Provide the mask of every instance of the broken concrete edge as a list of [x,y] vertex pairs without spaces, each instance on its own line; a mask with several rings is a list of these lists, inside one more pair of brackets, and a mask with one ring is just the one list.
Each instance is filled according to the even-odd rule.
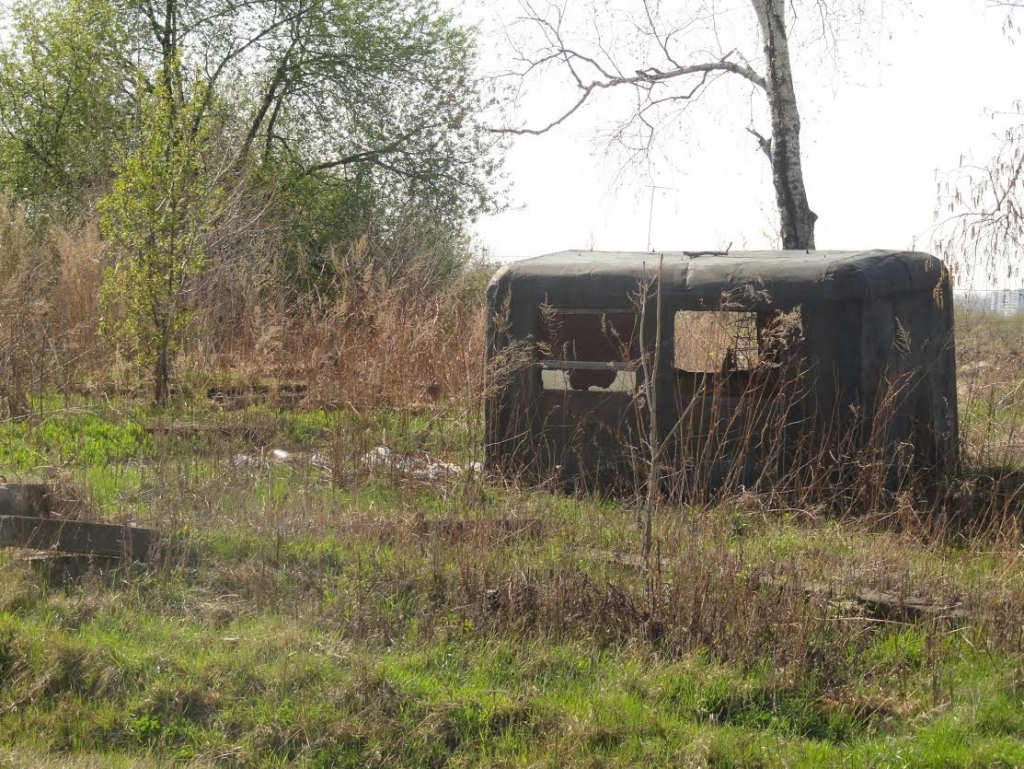
[[969,620],[972,615],[958,603],[946,604],[933,602],[916,596],[901,597],[895,594],[871,590],[860,590],[853,595],[853,599],[867,610],[872,616],[897,621],[935,620],[950,622],[961,622]]
[[[959,602],[946,603],[933,601],[919,596],[898,594],[885,591],[817,583],[803,583],[776,577],[761,577],[751,582],[754,591],[767,589],[782,590],[788,586],[804,595],[808,599],[820,599],[832,603],[847,601],[855,604],[866,612],[869,618],[903,624],[921,621],[932,621],[951,624],[962,624],[972,619],[971,613]],[[604,562],[610,565],[635,569],[643,569],[647,566],[639,555],[601,551],[592,551],[586,554],[590,559]],[[664,559],[652,559],[652,565],[662,569],[667,563]]]
[[216,384],[208,386],[206,393],[208,399],[225,398],[244,396],[291,396],[304,395],[310,390],[307,382],[286,381],[273,384],[258,383],[224,384]]
[[45,551],[50,550],[66,553],[120,558],[125,560],[144,561],[156,552],[155,545],[160,535],[157,530],[126,525],[110,524],[19,516],[1,515],[0,520],[0,546],[19,547]]
[[[840,585],[816,583],[795,583],[794,588],[803,592],[807,598],[818,598],[830,601],[851,601],[866,611],[873,618],[903,623],[927,620],[951,622],[966,621],[972,617],[960,602],[939,602],[915,595],[905,595],[879,590]],[[770,588],[779,589],[787,582],[779,578],[764,577],[757,581],[758,589]]]
[[0,515],[5,515],[42,518],[50,517],[53,507],[53,493],[48,485],[41,483],[11,483],[5,482],[0,484]]
[[31,569],[51,583],[63,583],[75,581],[88,574],[102,574],[122,569],[125,563],[121,558],[110,556],[102,556],[82,554],[70,554],[48,551],[30,555],[26,560]]

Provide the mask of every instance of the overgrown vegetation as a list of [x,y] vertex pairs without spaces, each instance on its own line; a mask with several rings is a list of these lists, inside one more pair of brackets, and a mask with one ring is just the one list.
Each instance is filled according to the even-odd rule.
[[[964,469],[938,500],[897,493],[876,506],[819,491],[797,500],[732,488],[707,499],[662,503],[644,538],[637,523],[644,489],[612,499],[499,482],[481,475],[484,269],[468,266],[466,223],[496,202],[494,146],[476,122],[485,99],[471,77],[472,36],[429,3],[262,0],[147,3],[52,0],[14,5],[0,56],[0,451],[0,476],[48,481],[64,518],[150,525],[163,532],[159,556],[144,564],[70,563],[38,553],[0,550],[0,765],[253,766],[677,765],[1024,765],[1024,643],[1019,402],[1023,372],[1020,323],[960,320]],[[899,610],[908,595],[918,598],[916,613]]]
[[[304,300],[334,299],[335,279],[355,271],[382,282],[422,281],[426,294],[445,284],[470,260],[469,225],[477,215],[500,207],[500,142],[479,123],[488,101],[474,73],[474,34],[430,2],[258,0],[242,4],[221,0],[120,3],[107,0],[49,0],[5,4],[0,13],[0,197],[36,244],[57,234],[100,227],[111,252],[104,255],[105,292],[104,339],[128,360],[150,368],[156,401],[168,397],[171,351],[180,341],[183,320],[198,304],[213,310],[205,319],[244,335],[238,319],[262,321],[250,305],[269,306],[273,320],[302,314]],[[38,254],[19,266],[36,281],[49,258]]]
[[[62,515],[152,525],[166,534],[162,556],[149,564],[75,572],[17,551],[0,552],[0,756],[8,764],[252,766],[633,765],[1013,765],[1024,761],[1020,687],[1024,650],[1016,392],[1024,376],[1015,348],[1022,335],[1016,322],[960,318],[961,388],[967,466],[955,504],[974,505],[978,527],[952,526],[910,496],[853,517],[837,503],[801,507],[741,492],[702,506],[662,506],[652,531],[654,569],[643,569],[636,501],[497,485],[480,475],[483,274],[470,271],[434,293],[378,276],[362,244],[345,254],[326,290],[278,297],[285,311],[239,300],[234,328],[212,322],[227,298],[196,299],[181,349],[169,401],[159,408],[136,389],[145,377],[102,341],[95,298],[75,309],[57,299],[100,253],[63,251],[61,230],[34,238],[18,216],[9,213],[4,236],[24,244],[2,289],[39,305],[3,328],[5,416],[0,424],[0,472],[10,478],[47,478],[56,486]],[[876,593],[916,597],[936,610],[914,619],[863,599]],[[75,314],[79,342],[48,346],[60,313]],[[22,269],[46,281],[21,280]]]
[[204,168],[202,160],[209,136],[199,110],[206,97],[204,88],[190,94],[182,82],[179,62],[171,61],[166,79],[159,81],[142,106],[139,146],[121,160],[112,191],[99,201],[102,230],[116,251],[113,263],[108,267],[101,294],[105,318],[102,327],[109,337],[125,341],[143,363],[153,367],[154,401],[164,403],[169,393],[171,359],[186,318],[185,290],[201,276],[204,261],[203,240],[218,213],[221,182]]

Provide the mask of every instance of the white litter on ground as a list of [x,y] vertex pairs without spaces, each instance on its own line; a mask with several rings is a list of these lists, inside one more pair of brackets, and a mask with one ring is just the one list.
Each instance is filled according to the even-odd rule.
[[479,472],[479,463],[474,463],[464,466],[433,458],[425,454],[400,454],[385,446],[377,446],[362,457],[362,467],[371,472],[391,472],[422,480],[438,480],[467,472]]
[[246,454],[239,453],[231,456],[229,462],[230,466],[238,468],[256,468],[260,467],[264,464],[260,458],[251,456]]
[[304,462],[321,471],[329,471],[331,465],[325,456],[316,453],[309,455],[302,453],[295,453],[276,448],[255,454],[235,453],[229,459],[228,464],[233,467],[253,469],[279,465],[294,465]]
[[[481,462],[472,462],[462,465],[430,457],[427,453],[409,454],[399,453],[381,444],[362,456],[360,463],[363,470],[373,473],[388,473],[397,474],[420,480],[435,481],[467,473],[478,474],[484,472]],[[230,467],[248,469],[262,469],[279,465],[295,465],[303,462],[329,476],[332,472],[332,464],[328,456],[318,453],[307,454],[290,452],[280,449],[272,449],[255,455],[240,453],[233,454],[228,461]]]

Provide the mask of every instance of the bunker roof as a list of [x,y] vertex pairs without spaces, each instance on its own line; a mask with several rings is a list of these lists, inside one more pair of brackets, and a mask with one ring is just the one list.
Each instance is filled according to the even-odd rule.
[[754,304],[779,307],[813,301],[872,300],[888,296],[934,290],[945,270],[940,259],[920,252],[881,250],[861,251],[745,251],[722,254],[703,252],[622,252],[564,251],[510,263],[501,268],[491,281],[491,289],[514,288],[515,297],[543,301],[547,292],[577,297],[580,305],[595,305],[634,290],[640,281],[656,277],[662,257],[662,293],[717,302],[723,293],[752,286],[764,295]]

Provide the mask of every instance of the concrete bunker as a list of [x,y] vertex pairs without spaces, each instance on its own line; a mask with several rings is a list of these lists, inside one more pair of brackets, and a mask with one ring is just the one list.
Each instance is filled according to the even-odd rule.
[[663,479],[677,487],[768,484],[795,472],[810,474],[833,471],[869,451],[886,460],[890,486],[907,473],[940,473],[956,465],[958,454],[957,401],[951,284],[941,261],[923,253],[884,251],[853,252],[619,253],[569,251],[506,264],[493,278],[487,290],[487,394],[485,408],[485,464],[489,470],[509,477],[556,478],[588,486],[627,482],[648,469],[654,436]]

